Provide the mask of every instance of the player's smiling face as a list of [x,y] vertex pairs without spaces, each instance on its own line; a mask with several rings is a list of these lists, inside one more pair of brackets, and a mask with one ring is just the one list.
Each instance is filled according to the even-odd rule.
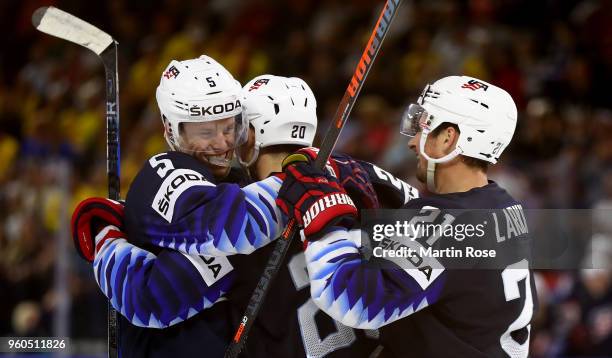
[[181,132],[181,141],[185,150],[184,151],[200,160],[208,166],[215,177],[221,178],[227,175],[230,169],[230,163],[233,157],[234,152],[235,134],[235,121],[234,117],[231,117],[210,122],[182,123]]

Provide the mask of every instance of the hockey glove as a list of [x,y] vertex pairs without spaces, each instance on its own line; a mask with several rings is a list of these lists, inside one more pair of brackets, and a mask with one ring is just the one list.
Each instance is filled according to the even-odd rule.
[[[375,209],[380,207],[376,193],[372,184],[368,173],[364,167],[357,161],[347,155],[341,154],[334,154],[327,163],[327,167],[338,180],[340,185],[349,195],[358,209]],[[308,158],[309,162],[313,163],[317,156],[318,152],[318,148],[308,147],[300,149],[296,153],[305,154]]]
[[330,164],[337,174],[338,179],[340,184],[354,201],[355,205],[360,209],[375,209],[380,207],[377,195],[368,174],[361,164],[347,155],[336,154],[332,158]]
[[349,196],[332,175],[316,168],[310,164],[305,154],[301,153],[294,153],[286,158],[283,163],[283,169],[286,176],[280,189],[276,202],[280,209],[288,216],[296,219],[299,225],[303,228],[306,239],[310,241],[318,239],[337,226],[349,228],[353,226],[357,213],[357,209]]
[[[124,222],[124,206],[119,202],[104,198],[88,198],[79,203],[73,213],[71,223],[73,241],[76,249],[80,256],[92,263],[96,253],[108,237],[126,236],[119,230],[123,230]],[[113,236],[110,231],[104,229],[108,226],[114,227],[112,231]],[[97,237],[104,230],[106,235],[101,235]]]

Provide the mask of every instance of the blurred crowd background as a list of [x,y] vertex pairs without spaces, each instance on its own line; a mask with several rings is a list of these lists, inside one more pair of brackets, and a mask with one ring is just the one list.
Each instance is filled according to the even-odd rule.
[[[188,1],[174,0],[133,1],[15,0],[0,2],[0,27],[4,35],[0,58],[0,307],[0,336],[47,336],[65,334],[81,342],[84,351],[104,352],[106,332],[106,304],[94,282],[91,268],[75,255],[69,236],[69,217],[76,203],[87,196],[106,196],[106,177],[103,67],[96,56],[79,47],[34,31],[29,18],[38,6],[53,5],[70,12],[108,32],[119,41],[122,193],[126,193],[133,176],[148,156],[166,149],[154,94],[162,70],[171,59],[189,59],[205,53],[220,61],[243,83],[257,75],[267,73],[301,77],[311,85],[317,98],[321,132],[333,114],[371,29],[381,1],[239,0]],[[469,74],[507,89],[515,99],[520,113],[515,138],[498,165],[491,168],[491,175],[530,208],[598,208],[602,214],[612,207],[612,60],[612,0],[571,1],[487,0],[453,1],[429,0],[407,2],[401,9],[339,142],[339,150],[376,163],[413,183],[414,158],[407,149],[406,140],[398,135],[398,123],[405,105],[415,100],[426,83],[449,74]],[[532,357],[612,356],[611,216],[600,214],[603,224],[593,229],[592,243],[597,249],[599,270],[539,270],[537,275],[540,309],[532,331]]]

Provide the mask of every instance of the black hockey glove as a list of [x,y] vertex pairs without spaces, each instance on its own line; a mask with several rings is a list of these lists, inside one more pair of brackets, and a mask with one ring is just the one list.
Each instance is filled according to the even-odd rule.
[[310,241],[318,239],[327,233],[333,226],[340,226],[348,228],[352,227],[358,210],[349,196],[330,173],[316,168],[311,164],[304,153],[294,153],[286,158],[283,165],[285,177],[277,197],[276,202],[280,209],[288,216],[296,219],[299,225],[303,228],[306,239]]
[[[340,185],[349,195],[358,209],[375,209],[380,207],[377,196],[370,180],[369,175],[365,168],[357,161],[347,155],[341,154],[333,154],[327,164],[327,167],[337,179]],[[313,147],[299,149],[296,153],[301,153],[306,155],[310,163],[313,163],[318,154],[318,149]]]

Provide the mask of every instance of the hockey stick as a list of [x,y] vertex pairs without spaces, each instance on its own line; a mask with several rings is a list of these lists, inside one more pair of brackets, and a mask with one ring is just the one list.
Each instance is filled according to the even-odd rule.
[[[111,36],[92,25],[72,15],[54,7],[40,7],[32,14],[32,23],[37,30],[82,46],[94,52],[103,61],[106,78],[106,104],[107,144],[107,162],[108,194],[110,199],[120,200],[120,184],[119,163],[120,159],[119,130],[119,109],[118,86],[117,53],[117,42]],[[109,302],[108,309],[108,357],[113,358],[118,357],[118,328],[117,313]]]
[[[314,165],[323,169],[331,153],[356,101],[358,95],[379,51],[393,19],[402,0],[387,0],[383,8],[359,61],[349,84],[342,98],[332,121],[324,138]],[[289,247],[299,231],[296,221],[292,218],[276,243],[274,249],[268,261],[261,277],[249,301],[244,314],[234,336],[225,353],[225,357],[237,357],[242,350],[253,322],[262,306],[271,284],[284,260]]]

